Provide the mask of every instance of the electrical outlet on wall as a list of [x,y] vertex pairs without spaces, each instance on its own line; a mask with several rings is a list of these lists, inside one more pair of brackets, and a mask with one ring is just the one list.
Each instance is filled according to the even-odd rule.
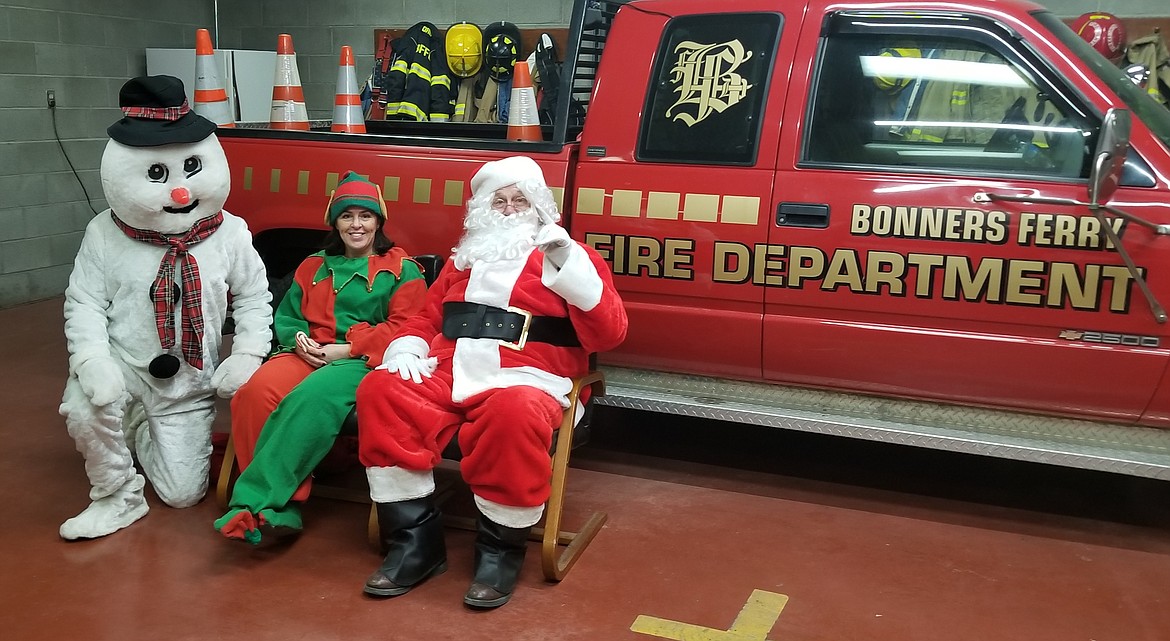
[[51,109],[55,108],[56,104],[55,91],[51,90],[47,90],[46,95],[47,107]]

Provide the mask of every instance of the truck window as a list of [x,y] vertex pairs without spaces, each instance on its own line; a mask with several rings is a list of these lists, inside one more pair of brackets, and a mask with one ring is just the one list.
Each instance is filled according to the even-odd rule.
[[638,161],[732,165],[752,165],[756,160],[761,117],[782,19],[778,14],[750,13],[688,16],[674,19],[666,27],[659,45],[640,130],[637,157]]
[[1050,12],[1040,11],[1033,14],[1037,20],[1076,54],[1101,83],[1107,86],[1123,100],[1128,108],[1145,124],[1166,147],[1170,150],[1170,111],[1139,87],[1115,65],[1111,63],[1098,53],[1062,21]]
[[815,85],[803,154],[804,162],[907,168],[911,170],[961,171],[982,174],[1021,174],[1068,178],[1087,176],[1090,142],[1095,128],[1075,109],[1008,50],[998,48],[994,40],[982,41],[923,32],[891,33],[883,31],[872,33],[831,33],[825,39]]

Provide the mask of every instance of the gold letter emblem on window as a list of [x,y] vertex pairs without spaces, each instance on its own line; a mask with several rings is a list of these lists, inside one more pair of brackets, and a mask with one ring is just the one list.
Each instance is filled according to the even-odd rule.
[[[689,127],[705,119],[713,112],[722,112],[742,100],[753,86],[735,71],[752,56],[752,52],[746,52],[738,39],[726,43],[702,44],[690,41],[681,42],[675,48],[677,58],[671,70],[671,82],[676,85],[674,92],[679,94],[679,98],[666,112],[666,117],[682,121]],[[694,114],[682,110],[683,105],[694,105]]]

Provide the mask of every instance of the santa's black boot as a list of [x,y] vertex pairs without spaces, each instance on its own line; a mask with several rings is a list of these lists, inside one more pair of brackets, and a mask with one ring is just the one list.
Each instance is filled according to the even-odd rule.
[[475,572],[473,581],[464,598],[465,605],[477,608],[495,608],[504,604],[510,599],[523,563],[531,527],[511,528],[499,525],[480,513],[477,524],[477,537],[475,543]]
[[382,541],[388,552],[382,564],[366,581],[364,592],[372,596],[389,597],[404,594],[427,578],[443,573],[447,568],[446,552],[440,515],[432,496],[397,502],[377,503],[376,508]]

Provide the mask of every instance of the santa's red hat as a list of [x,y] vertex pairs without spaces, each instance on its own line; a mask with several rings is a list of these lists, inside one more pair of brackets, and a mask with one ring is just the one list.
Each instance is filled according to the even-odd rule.
[[523,181],[535,181],[540,188],[547,189],[543,172],[534,160],[526,156],[516,156],[486,163],[475,174],[471,180],[472,196],[479,197],[493,193],[499,189]]

